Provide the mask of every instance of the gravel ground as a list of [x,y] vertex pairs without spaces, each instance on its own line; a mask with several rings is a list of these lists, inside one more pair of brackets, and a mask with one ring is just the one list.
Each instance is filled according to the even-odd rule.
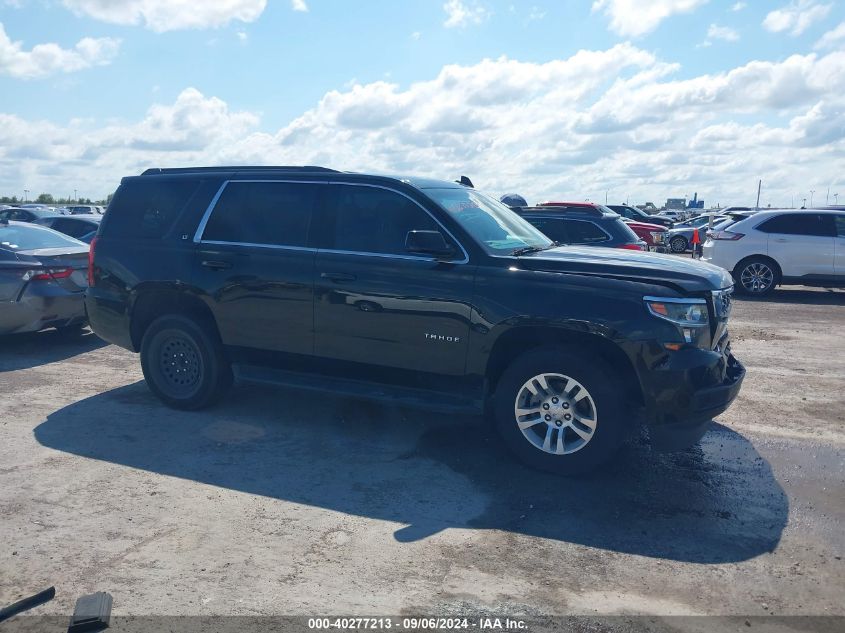
[[679,454],[657,455],[642,441],[626,448],[613,468],[589,479],[567,480],[536,473],[514,463],[478,420],[466,425],[443,416],[252,385],[238,385],[220,405],[206,412],[184,413],[165,409],[145,388],[136,356],[89,335],[68,342],[49,332],[0,340],[0,604],[55,584],[59,595],[38,613],[69,613],[77,596],[97,589],[112,592],[117,615],[438,614],[496,610],[500,614],[845,615],[845,325],[845,292],[785,287],[767,301],[736,301],[732,323],[733,349],[749,370],[741,395],[696,448]]

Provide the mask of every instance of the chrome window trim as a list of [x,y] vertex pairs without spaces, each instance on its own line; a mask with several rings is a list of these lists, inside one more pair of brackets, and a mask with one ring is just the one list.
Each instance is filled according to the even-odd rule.
[[705,304],[707,303],[705,299],[695,298],[680,298],[666,297],[648,296],[644,296],[642,301],[650,302],[679,303]]
[[[194,244],[205,244],[223,246],[227,245],[264,248],[282,250],[295,250],[313,252],[317,251],[331,253],[351,255],[373,256],[397,259],[423,261],[444,261],[444,263],[463,264],[470,262],[468,253],[459,240],[433,215],[418,202],[406,194],[393,188],[369,183],[357,183],[345,181],[319,181],[264,179],[257,179],[233,180],[229,179],[223,182],[209,204],[201,219],[193,238]],[[432,257],[342,250],[338,249],[320,249],[288,245],[245,243],[202,239],[203,235],[214,209],[227,186],[233,182],[304,184],[333,185],[343,185],[375,188],[393,192],[404,197],[419,207],[439,226],[446,232],[459,247],[464,257],[460,260],[438,260]]]
[[442,261],[443,263],[460,264],[465,264],[469,262],[469,258],[468,253],[459,240],[445,227],[441,221],[437,218],[418,202],[403,192],[390,187],[368,183],[359,183],[336,180],[330,180],[329,185],[342,185],[375,188],[393,192],[404,197],[420,208],[439,226],[446,232],[458,246],[463,254],[463,259],[438,260],[432,257],[405,255],[385,253],[377,253],[350,251],[331,249],[319,249],[323,252],[332,252],[342,254],[348,254],[389,257],[400,259],[407,259],[431,261]]
[[290,246],[282,245],[266,244],[239,242],[233,242],[210,240],[204,240],[198,243],[204,245],[229,246],[237,246],[263,248],[277,250],[291,250],[300,251],[315,252],[319,249],[309,247]]
[[220,245],[224,244],[249,245],[264,247],[295,248],[308,248],[283,245],[265,244],[253,244],[234,242],[203,240],[202,237],[212,213],[224,191],[229,184],[233,182],[238,183],[274,183],[297,184],[311,184],[328,185],[327,181],[282,180],[276,179],[243,179],[233,180],[229,179],[223,182],[206,209],[194,235],[193,241],[195,244],[206,243],[211,243]]

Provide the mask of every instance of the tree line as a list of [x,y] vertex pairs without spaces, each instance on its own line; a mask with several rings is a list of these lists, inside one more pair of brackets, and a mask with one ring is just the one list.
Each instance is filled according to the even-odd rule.
[[28,202],[50,205],[85,204],[106,205],[111,201],[113,194],[109,194],[105,200],[93,200],[89,198],[81,198],[73,199],[69,197],[55,197],[51,194],[47,193],[41,193],[33,200],[25,200],[16,196],[0,196],[0,203],[5,204],[22,204]]

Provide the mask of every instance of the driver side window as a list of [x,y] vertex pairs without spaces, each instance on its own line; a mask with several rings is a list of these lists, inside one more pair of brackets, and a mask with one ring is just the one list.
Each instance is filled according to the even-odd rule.
[[333,238],[333,248],[337,250],[364,253],[400,255],[409,255],[406,246],[406,238],[409,231],[415,230],[436,231],[443,232],[440,226],[418,205],[411,200],[393,191],[365,186],[338,185],[337,208]]

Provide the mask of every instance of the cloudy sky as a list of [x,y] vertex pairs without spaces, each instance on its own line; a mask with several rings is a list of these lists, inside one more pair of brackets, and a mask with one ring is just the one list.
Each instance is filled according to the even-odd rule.
[[73,194],[99,199],[115,189],[122,175],[137,174],[147,167],[228,164],[319,164],[343,170],[391,172],[454,178],[464,173],[489,193],[520,192],[531,200],[555,198],[642,202],[699,194],[709,204],[753,204],[758,177],[763,179],[763,204],[786,205],[806,197],[822,203],[829,189],[845,201],[845,6],[833,0],[528,0],[103,0],[0,0],[0,195]]

